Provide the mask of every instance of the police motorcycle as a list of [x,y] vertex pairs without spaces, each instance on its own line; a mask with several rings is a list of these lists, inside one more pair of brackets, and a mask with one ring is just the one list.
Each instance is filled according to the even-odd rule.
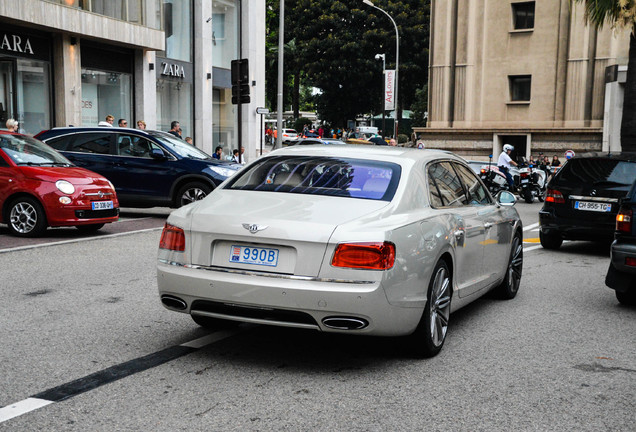
[[[497,165],[492,163],[493,154],[489,154],[489,163],[480,167],[480,178],[493,196],[495,196],[498,192],[503,190],[513,192],[508,183],[505,174],[501,171]],[[515,189],[519,182],[519,173],[516,167],[510,167],[510,173],[514,181]]]
[[535,196],[540,202],[543,202],[547,186],[547,175],[545,171],[535,166],[531,163],[524,163],[519,168],[519,183],[517,189],[520,197],[524,199],[526,203],[534,203]]

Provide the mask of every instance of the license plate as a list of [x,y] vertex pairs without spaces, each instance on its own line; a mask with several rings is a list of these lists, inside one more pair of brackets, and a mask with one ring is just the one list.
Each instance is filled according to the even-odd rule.
[[521,182],[523,184],[527,183],[530,181],[527,179],[522,179]]
[[233,245],[231,248],[229,261],[233,263],[237,263],[258,265],[276,267],[278,259],[279,249],[260,248],[248,246],[239,246]]
[[95,202],[92,202],[92,210],[102,210],[113,209],[113,201],[99,201]]
[[575,201],[575,209],[588,211],[605,212],[611,212],[612,205],[610,204],[593,202]]

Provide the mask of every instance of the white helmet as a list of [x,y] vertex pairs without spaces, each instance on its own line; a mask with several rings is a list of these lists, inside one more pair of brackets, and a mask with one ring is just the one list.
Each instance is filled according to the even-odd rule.
[[513,146],[509,144],[505,144],[503,147],[503,149],[505,152],[509,151],[513,151],[514,149],[514,147]]

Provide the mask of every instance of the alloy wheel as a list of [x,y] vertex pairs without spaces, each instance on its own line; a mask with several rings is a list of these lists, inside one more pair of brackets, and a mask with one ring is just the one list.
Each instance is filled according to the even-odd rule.
[[181,204],[186,205],[202,199],[206,197],[207,193],[202,188],[194,187],[189,189],[185,190],[181,197]]
[[27,234],[31,232],[35,229],[38,222],[38,213],[36,208],[31,204],[27,202],[20,202],[12,207],[10,214],[10,223],[16,232],[22,234]]
[[433,344],[437,347],[442,345],[445,339],[448,327],[450,312],[450,279],[446,267],[439,267],[436,273],[431,292],[431,297],[429,301],[430,327],[430,333]]

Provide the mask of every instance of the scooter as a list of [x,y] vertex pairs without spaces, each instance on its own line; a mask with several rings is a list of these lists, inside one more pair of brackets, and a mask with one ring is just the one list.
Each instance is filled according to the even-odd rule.
[[535,197],[541,202],[543,203],[547,185],[547,176],[544,170],[534,168],[532,164],[527,165],[519,168],[519,185],[518,189],[519,195],[522,198],[528,203],[532,203]]

